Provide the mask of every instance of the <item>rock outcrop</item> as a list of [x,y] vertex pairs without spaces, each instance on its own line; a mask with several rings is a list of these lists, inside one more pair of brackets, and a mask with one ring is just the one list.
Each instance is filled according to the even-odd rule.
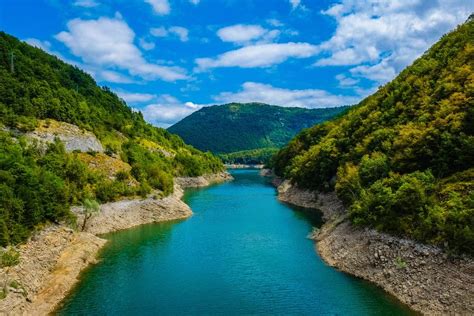
[[318,232],[312,236],[316,241],[319,254],[330,265],[340,270],[375,283],[413,309],[427,315],[470,315],[474,314],[474,259],[465,256],[452,257],[439,248],[418,243],[414,241],[396,237],[381,233],[373,229],[354,228],[347,219],[346,212],[343,206],[334,193],[324,194],[299,189],[287,181],[280,182],[277,178],[279,196],[280,200],[299,206],[320,209],[326,222]]
[[[186,218],[192,215],[192,212],[188,205],[182,201],[183,191],[179,185],[175,185],[174,193],[164,198],[158,199],[153,197],[149,197],[144,199],[132,199],[102,204],[100,207],[100,213],[87,221],[85,231],[95,234],[101,234],[130,228],[135,226],[162,221],[173,220]],[[81,207],[74,207],[72,212],[76,213],[79,223],[82,223]]]
[[80,272],[90,264],[96,262],[96,254],[107,241],[89,233],[77,232],[63,226],[53,225],[37,233],[26,244],[19,246],[20,263],[13,267],[0,269],[0,282],[7,291],[5,299],[0,300],[0,315],[46,315],[52,312],[55,306],[61,301],[76,282]]
[[220,183],[227,181],[229,181],[233,179],[231,175],[225,171],[218,173],[214,174],[210,174],[196,177],[179,177],[175,178],[175,183],[182,187],[182,188],[203,187],[213,184]]
[[45,121],[40,121],[39,126],[33,131],[26,134],[27,137],[39,140],[40,142],[49,143],[53,142],[56,137],[60,139],[64,143],[66,151],[70,152],[74,151],[89,152],[87,151],[104,152],[103,146],[94,134],[88,131],[82,129],[75,125],[63,122],[59,122],[54,120],[43,120]]

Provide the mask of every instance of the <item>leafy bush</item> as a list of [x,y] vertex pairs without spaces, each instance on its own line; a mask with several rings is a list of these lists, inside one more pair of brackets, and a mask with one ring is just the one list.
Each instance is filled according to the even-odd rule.
[[8,267],[16,265],[20,262],[20,255],[14,248],[10,247],[9,248],[2,250],[0,250],[0,267]]

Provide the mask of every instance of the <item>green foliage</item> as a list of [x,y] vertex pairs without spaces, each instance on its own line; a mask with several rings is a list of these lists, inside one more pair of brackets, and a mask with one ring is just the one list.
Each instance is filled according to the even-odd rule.
[[[348,107],[317,109],[309,109],[281,107],[258,103],[250,103],[244,104],[232,103],[218,106],[205,107],[185,118],[168,129],[170,132],[178,134],[188,143],[199,149],[219,154],[225,154],[265,148],[279,148],[285,144],[301,130],[331,118],[345,110]],[[228,159],[239,159],[235,156]],[[246,157],[241,154],[243,159],[248,159]],[[252,158],[253,153],[249,153]]]
[[446,35],[420,58],[402,72],[392,81],[336,119],[304,130],[272,158],[271,164],[277,175],[290,179],[302,187],[323,191],[335,189],[338,195],[349,208],[353,223],[375,227],[380,230],[443,246],[455,251],[474,253],[474,174],[472,170],[474,162],[474,44],[474,20],[469,20],[451,33]]
[[83,232],[85,228],[88,220],[93,216],[99,213],[100,211],[100,207],[99,203],[95,200],[86,198],[83,203],[83,214],[84,218],[83,219],[82,230]]
[[224,154],[220,154],[219,156],[225,163],[232,164],[266,164],[270,163],[271,157],[278,152],[278,148],[272,148],[264,148],[247,150]]
[[16,265],[20,262],[20,255],[14,248],[10,247],[9,248],[2,250],[0,250],[0,267],[5,268],[3,267],[8,267]]
[[[79,204],[87,199],[95,199],[101,202],[111,201],[127,195],[145,195],[158,188],[165,195],[173,191],[173,177],[180,175],[200,175],[223,170],[222,162],[211,154],[201,152],[188,145],[179,137],[145,122],[141,113],[134,111],[106,87],[99,87],[91,76],[63,61],[0,31],[0,125],[2,129],[0,133],[0,246],[19,243],[25,240],[35,228],[46,222],[75,222],[69,210],[71,205]],[[115,181],[91,169],[79,159],[77,153],[67,153],[59,140],[44,148],[24,139],[20,135],[38,127],[39,120],[43,120],[47,128],[54,120],[70,123],[92,132],[100,139],[110,157],[120,157],[132,166],[132,179],[120,173]],[[15,53],[15,72],[10,72],[9,57],[11,53]],[[152,148],[143,147],[142,143],[153,144]],[[97,153],[90,151],[89,155],[99,157]],[[129,186],[130,182],[135,183],[139,181],[136,186]]]
[[395,264],[398,270],[399,269],[405,269],[407,267],[407,263],[400,257],[397,257],[395,263]]

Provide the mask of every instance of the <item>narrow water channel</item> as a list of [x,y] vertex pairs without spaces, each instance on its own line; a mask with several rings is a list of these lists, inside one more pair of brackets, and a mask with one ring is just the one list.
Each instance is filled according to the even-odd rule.
[[186,191],[185,200],[195,212],[194,216],[184,221],[147,225],[106,235],[110,241],[101,254],[101,262],[87,270],[83,275],[81,281],[64,303],[59,311],[59,315],[164,315],[215,314],[238,315],[244,314],[327,315],[409,315],[410,311],[380,289],[366,282],[347,275],[325,265],[315,251],[313,242],[306,238],[312,227],[321,225],[321,220],[317,212],[298,209],[281,203],[276,198],[276,190],[254,170],[232,170],[235,181],[206,188]]

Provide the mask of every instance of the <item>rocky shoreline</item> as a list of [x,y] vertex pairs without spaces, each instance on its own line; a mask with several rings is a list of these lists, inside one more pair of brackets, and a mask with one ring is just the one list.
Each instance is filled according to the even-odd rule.
[[[183,189],[189,187],[202,187],[212,184],[231,180],[232,178],[226,171],[218,174],[207,175],[194,178],[176,178],[175,192],[167,197],[159,199],[152,196],[144,199],[134,199],[102,204],[100,214],[90,219],[84,232],[77,232],[63,225],[52,225],[38,232],[26,243],[18,247],[20,262],[16,266],[0,269],[0,284],[9,293],[5,298],[0,300],[0,315],[47,315],[53,312],[77,282],[82,271],[88,266],[97,262],[97,254],[107,241],[97,235],[129,228],[144,224],[186,218],[192,215],[191,208],[181,200],[183,193]],[[81,219],[79,207],[76,207],[71,210],[78,215],[78,223]]]
[[342,271],[367,280],[376,284],[414,310],[423,314],[430,315],[452,314],[457,315],[474,315],[474,259],[467,257],[452,257],[439,248],[418,243],[414,241],[400,238],[377,232],[373,229],[358,229],[353,227],[347,219],[346,212],[342,204],[333,193],[325,194],[319,194],[306,190],[301,190],[288,182],[274,179],[274,183],[278,188],[278,196],[281,201],[299,206],[320,209],[326,222],[314,236],[316,247],[320,255],[326,263]]

